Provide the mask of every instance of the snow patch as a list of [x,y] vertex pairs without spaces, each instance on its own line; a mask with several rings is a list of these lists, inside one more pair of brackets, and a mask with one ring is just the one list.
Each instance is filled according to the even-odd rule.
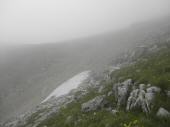
[[82,72],[74,76],[60,85],[46,98],[40,103],[42,103],[46,102],[48,100],[53,97],[58,97],[62,95],[68,94],[72,89],[75,89],[88,78],[91,71],[85,71],[83,72]]

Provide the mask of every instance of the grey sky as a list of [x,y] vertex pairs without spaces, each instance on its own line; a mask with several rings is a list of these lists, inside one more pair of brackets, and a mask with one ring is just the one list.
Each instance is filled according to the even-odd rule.
[[34,43],[53,42],[57,42],[62,40],[66,40],[79,37],[86,36],[107,31],[120,29],[136,22],[146,20],[160,16],[168,14],[170,5],[170,0],[0,0],[0,45],[8,44],[25,43]]

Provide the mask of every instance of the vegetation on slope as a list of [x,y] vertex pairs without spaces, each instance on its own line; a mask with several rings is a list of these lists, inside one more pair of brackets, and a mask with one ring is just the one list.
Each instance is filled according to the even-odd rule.
[[[89,93],[82,98],[78,102],[73,102],[66,107],[62,108],[59,113],[54,114],[39,125],[39,127],[47,126],[48,127],[169,127],[170,123],[170,118],[160,118],[156,117],[156,113],[159,107],[163,107],[170,111],[170,98],[168,98],[166,94],[166,90],[170,90],[170,45],[168,45],[156,53],[149,54],[144,56],[138,60],[134,64],[124,67],[119,70],[113,72],[110,76],[112,80],[106,81],[101,82],[105,87],[102,93],[98,93],[95,88],[89,88]],[[127,79],[127,78],[131,78],[137,84],[141,83],[150,84],[160,87],[162,89],[161,93],[157,96],[155,104],[151,114],[147,115],[137,110],[138,111],[127,112],[122,108],[115,116],[110,112],[106,110],[102,109],[94,112],[83,113],[81,110],[81,104],[95,97],[100,94],[106,94],[113,89],[112,88],[113,84]],[[114,96],[108,96],[107,99],[112,107],[116,109],[116,105],[115,101]]]

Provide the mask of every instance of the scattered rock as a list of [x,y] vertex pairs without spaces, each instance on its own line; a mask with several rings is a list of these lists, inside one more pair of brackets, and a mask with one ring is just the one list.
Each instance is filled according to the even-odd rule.
[[141,108],[143,112],[147,112],[146,113],[150,112],[150,109],[149,104],[145,96],[146,95],[145,88],[146,86],[144,84],[140,84],[139,87],[139,89],[136,89],[131,92],[127,102],[127,105],[126,110],[128,110],[128,111],[133,109],[136,108]]
[[154,86],[147,88],[147,90],[145,91],[152,93],[157,93],[161,91],[161,89],[159,87]]
[[147,84],[147,87],[151,87],[151,84]]
[[156,93],[158,93],[162,90],[161,89],[155,86],[152,86],[146,89],[146,85],[144,84],[140,84],[139,87],[139,89],[135,89],[131,92],[129,97],[128,97],[126,109],[127,111],[137,108],[141,108],[143,112],[149,113],[151,110],[153,103]]
[[104,86],[103,85],[99,87],[98,93],[102,93],[103,89],[104,91]]
[[[139,87],[136,87],[136,85],[133,85],[133,83],[131,79],[128,79],[121,83],[119,83],[113,86],[113,93],[115,94],[115,98],[117,101],[117,105],[118,109],[121,105],[126,105],[126,110],[129,111],[131,110],[140,108],[143,112],[148,113],[150,112],[153,106],[154,101],[156,94],[160,93],[161,89],[160,88],[155,86],[151,86],[150,84],[147,85],[143,84],[139,84]],[[110,91],[108,94],[109,95],[111,95]]]
[[113,86],[113,92],[115,93],[115,97],[117,101],[117,106],[120,107],[120,105],[125,105],[126,103],[126,101],[130,92],[130,90],[133,84],[132,81],[132,79],[127,79],[129,80],[125,80],[124,82],[116,84]]
[[170,91],[166,91],[167,96],[170,97]]
[[118,111],[114,109],[111,111],[113,115],[115,115],[119,112]]
[[165,109],[161,107],[160,107],[156,115],[158,117],[165,118],[166,117],[170,117],[170,113]]
[[101,96],[98,96],[91,100],[87,102],[82,104],[81,106],[81,110],[84,112],[94,111],[101,108],[104,108],[107,104],[108,103],[105,99],[105,95]]
[[108,96],[114,95],[113,94],[113,92],[111,91],[109,91],[107,95]]
[[112,111],[112,107],[109,107],[105,108],[105,110],[111,112]]
[[158,46],[156,44],[151,47],[149,49],[150,52],[155,52],[159,50]]
[[128,97],[126,109],[128,111],[134,108],[135,106],[136,101],[138,97],[139,91],[139,89],[137,89],[133,90],[130,94],[129,99]]
[[161,89],[155,86],[154,86],[147,88],[145,97],[146,97],[147,100],[150,106],[151,104],[152,106],[153,102],[154,98],[155,100],[155,95],[158,93],[160,93]]

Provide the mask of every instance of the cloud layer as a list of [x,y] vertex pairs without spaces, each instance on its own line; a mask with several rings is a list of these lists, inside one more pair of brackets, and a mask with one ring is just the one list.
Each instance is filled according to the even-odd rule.
[[32,43],[57,42],[64,40],[68,40],[74,38],[81,37],[104,32],[114,30],[120,29],[126,27],[131,24],[141,21],[147,20],[164,15],[169,14],[170,0],[0,0],[0,44]]

